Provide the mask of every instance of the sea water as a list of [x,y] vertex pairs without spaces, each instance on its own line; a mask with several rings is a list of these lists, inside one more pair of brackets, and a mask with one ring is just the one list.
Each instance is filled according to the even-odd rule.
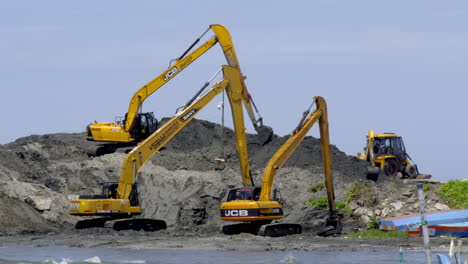
[[[398,250],[391,249],[385,250],[329,251],[231,251],[180,249],[139,249],[117,248],[81,248],[60,246],[42,247],[6,246],[8,247],[0,247],[0,263],[49,263],[53,264],[86,263],[99,263],[160,264],[180,264],[191,263],[195,264],[244,263],[248,264],[273,263],[283,264],[316,263],[340,263],[357,264],[370,263],[375,264],[400,263],[400,254]],[[403,263],[420,264],[425,263],[425,252],[410,252],[403,253]],[[436,259],[434,254],[434,264]]]

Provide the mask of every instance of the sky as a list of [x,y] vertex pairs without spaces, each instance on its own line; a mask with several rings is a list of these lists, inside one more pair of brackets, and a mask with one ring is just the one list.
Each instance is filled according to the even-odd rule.
[[[467,133],[468,93],[468,1],[403,0],[387,1],[366,0],[252,1],[52,1],[1,1],[0,6],[0,114],[1,120],[0,145],[28,135],[65,132],[83,132],[87,124],[96,121],[114,121],[115,116],[124,116],[134,92],[168,68],[170,60],[178,57],[212,24],[222,24],[229,28],[248,88],[266,124],[281,136],[289,134],[296,126],[302,114],[317,95],[324,97],[328,104],[331,143],[350,156],[363,151],[367,131],[393,132],[403,137],[408,152],[422,173],[432,174],[433,178],[444,181],[468,177]],[[172,116],[177,108],[182,105],[226,62],[220,48],[214,47],[145,101],[143,111],[153,111],[158,118]],[[217,106],[222,98],[218,97],[196,117],[220,123],[221,113]],[[309,135],[318,136],[318,128],[313,128]],[[252,125],[247,123],[248,132],[254,133]],[[227,114],[226,126],[233,126]]]

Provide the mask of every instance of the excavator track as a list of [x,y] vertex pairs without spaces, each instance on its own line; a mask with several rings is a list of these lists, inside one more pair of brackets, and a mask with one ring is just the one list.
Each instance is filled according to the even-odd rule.
[[110,220],[114,220],[112,218],[108,217],[102,217],[104,218],[99,218],[89,219],[78,221],[75,225],[75,229],[83,229],[97,227],[104,227],[105,223]]
[[128,230],[140,231],[142,230],[148,232],[152,232],[165,229],[167,228],[167,226],[166,222],[162,220],[146,219],[131,219],[127,220],[119,221],[115,223],[114,222],[113,229],[117,231]]
[[223,234],[228,235],[234,235],[244,233],[249,233],[255,235],[273,237],[278,237],[297,234],[302,234],[302,227],[300,224],[282,223],[258,223],[254,222],[252,223],[243,223],[223,226]]
[[297,234],[301,234],[302,232],[302,227],[300,224],[284,223],[273,223],[275,224],[262,225],[258,231],[257,235],[273,237],[278,237]]
[[[168,228],[166,222],[162,220],[144,219],[131,219],[117,220],[121,218],[103,217],[101,218],[89,219],[76,222],[75,229],[83,229],[97,227],[105,227],[107,221],[118,220],[114,223],[112,228],[117,231],[128,230],[152,232]],[[127,217],[122,217],[123,218]]]

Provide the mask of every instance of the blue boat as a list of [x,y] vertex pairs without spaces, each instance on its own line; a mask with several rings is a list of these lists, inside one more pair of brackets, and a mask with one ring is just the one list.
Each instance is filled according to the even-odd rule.
[[[468,209],[454,209],[456,210],[433,211],[426,214],[428,225],[429,227],[434,229],[434,235],[452,235],[462,237],[468,237]],[[403,216],[381,219],[379,228],[382,230],[395,230],[403,232],[408,231],[408,228],[418,228],[421,224],[421,219],[420,214],[412,214]]]

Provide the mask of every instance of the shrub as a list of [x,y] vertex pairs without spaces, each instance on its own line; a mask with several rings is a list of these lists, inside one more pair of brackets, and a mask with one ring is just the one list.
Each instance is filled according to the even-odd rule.
[[346,196],[346,203],[348,203],[352,201],[356,201],[359,204],[370,207],[371,206],[375,205],[376,201],[376,195],[374,191],[371,188],[364,184],[354,184],[352,188],[347,191]]
[[468,181],[452,180],[442,186],[439,190],[439,194],[442,198],[451,208],[456,209],[464,209],[468,208]]
[[322,183],[318,183],[320,184],[317,184],[313,186],[310,187],[309,191],[313,193],[315,193],[324,189],[325,187],[326,186]]
[[325,195],[325,197],[319,197],[315,198],[315,197],[310,198],[309,204],[310,206],[314,206],[323,209],[329,209],[328,199]]
[[423,186],[423,190],[424,192],[428,192],[434,190],[434,187],[433,186],[428,184],[424,184]]
[[379,228],[380,220],[376,217],[378,216],[371,216],[369,222],[367,224],[366,229],[377,229]]

